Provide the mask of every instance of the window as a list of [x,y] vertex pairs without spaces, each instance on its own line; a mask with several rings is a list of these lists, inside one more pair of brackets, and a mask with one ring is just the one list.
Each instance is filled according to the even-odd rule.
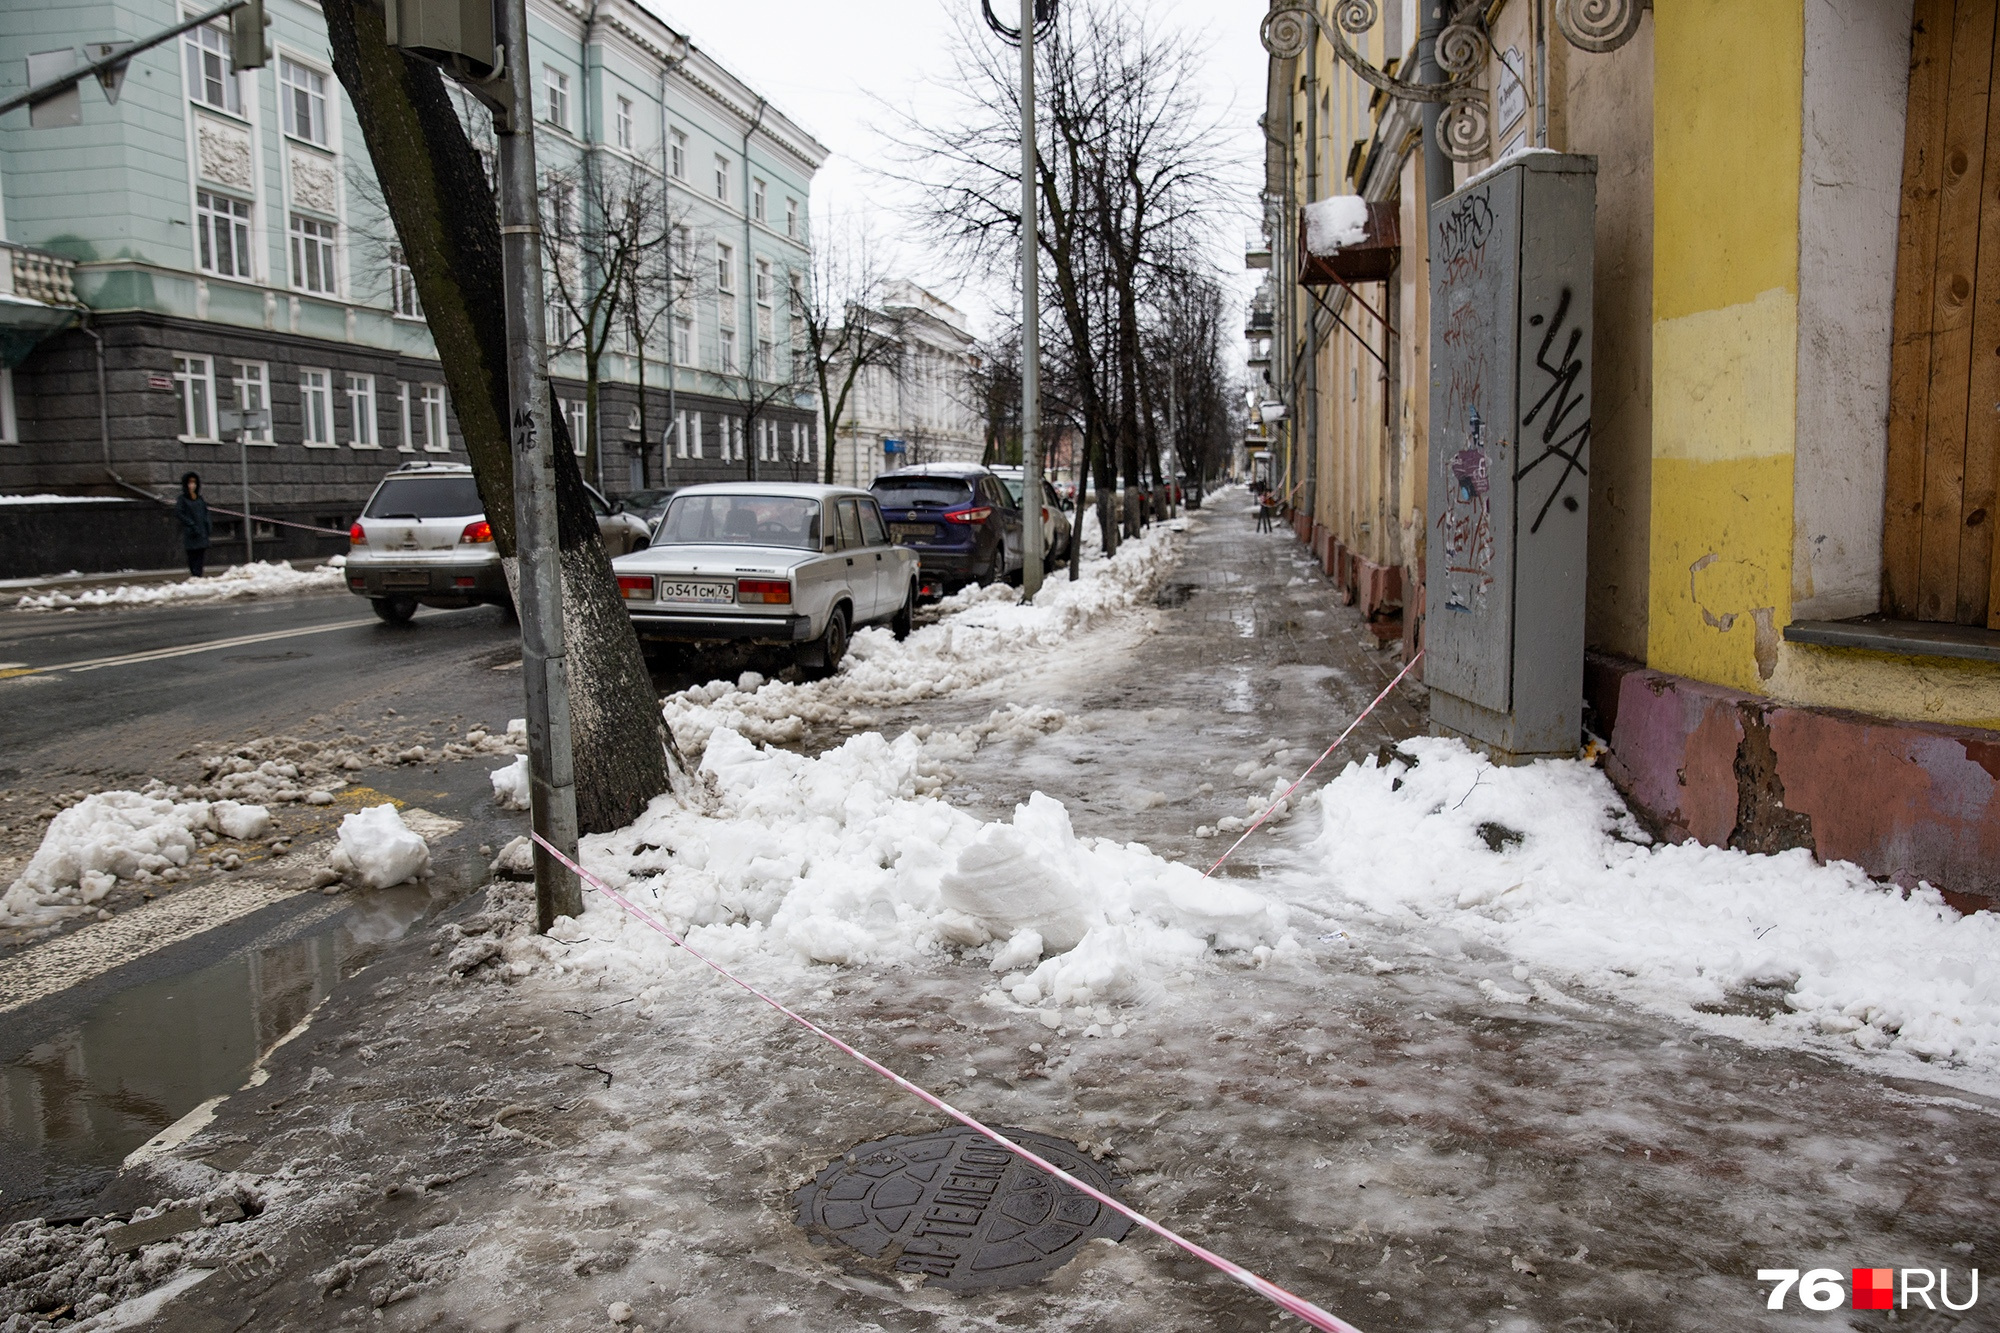
[[301,419],[303,443],[309,446],[330,446],[334,444],[331,374],[328,370],[305,368],[300,370],[301,402]]
[[544,65],[544,120],[561,129],[567,130],[569,126],[569,76],[551,66]]
[[433,452],[447,452],[450,447],[446,411],[446,392],[443,384],[423,383],[420,387],[421,435],[422,449]]
[[288,58],[281,58],[279,62],[280,99],[285,133],[322,146],[330,143],[326,90],[326,75]]
[[735,330],[724,328],[719,331],[719,368],[723,374],[734,374],[737,370],[737,343]]
[[19,444],[19,435],[11,368],[0,367],[0,444]]
[[189,30],[184,39],[187,89],[191,99],[210,107],[238,115],[243,113],[239,81],[229,56],[230,40],[226,28],[211,24]]
[[633,149],[633,102],[628,98],[619,95],[615,100],[614,121],[614,136],[617,147],[628,152]]
[[716,249],[716,285],[719,292],[726,294],[733,293],[733,248],[727,244],[718,242]]
[[793,423],[791,428],[792,440],[792,462],[810,462],[808,451],[809,431],[804,423]]
[[249,236],[250,203],[205,191],[197,191],[196,223],[200,269],[205,272],[226,277],[252,278],[252,252]]
[[689,457],[687,434],[688,424],[688,413],[683,410],[678,412],[671,427],[674,443],[674,457],[685,459]]
[[752,189],[752,211],[754,220],[760,223],[767,221],[767,188],[765,180],[753,178]]
[[797,200],[792,198],[786,198],[786,220],[785,225],[786,235],[795,240],[799,238],[799,208]]
[[701,412],[689,413],[689,427],[687,439],[691,457],[698,460],[704,457],[703,421]]
[[718,153],[715,157],[715,196],[719,201],[727,203],[730,197],[729,188],[729,158]]
[[237,361],[232,379],[232,384],[238,409],[246,413],[261,412],[265,414],[263,426],[253,429],[246,429],[241,432],[241,439],[247,443],[273,444],[274,440],[269,414],[270,404],[268,365],[262,362]]
[[365,374],[348,374],[346,378],[345,387],[350,420],[349,444],[352,449],[373,449],[379,447],[376,436],[376,412],[374,376]]
[[730,429],[733,436],[734,450],[734,460],[739,461],[745,460],[745,444],[744,421],[740,418],[725,421],[725,426]]
[[768,306],[772,303],[772,274],[770,262],[761,259],[757,261],[754,288],[756,301],[761,305]]
[[684,132],[675,129],[670,131],[669,142],[669,173],[675,180],[686,180],[686,157],[687,137]]
[[334,240],[335,224],[293,214],[290,225],[292,285],[300,290],[333,295],[336,291],[336,274]]
[[391,245],[389,251],[390,293],[392,310],[395,315],[410,318],[422,318],[422,311],[415,287],[413,273],[406,262],[403,250],[399,245]]
[[584,400],[563,400],[561,406],[568,425],[574,453],[579,456],[588,455],[588,406]]
[[180,392],[182,414],[180,436],[184,440],[213,442],[217,440],[215,413],[215,390],[212,359],[205,356],[176,356],[174,377]]
[[756,357],[755,374],[758,379],[771,382],[775,377],[773,372],[774,362],[772,340],[763,338],[758,341]]
[[673,323],[672,345],[670,349],[671,363],[677,365],[693,365],[693,319],[687,316],[675,316]]

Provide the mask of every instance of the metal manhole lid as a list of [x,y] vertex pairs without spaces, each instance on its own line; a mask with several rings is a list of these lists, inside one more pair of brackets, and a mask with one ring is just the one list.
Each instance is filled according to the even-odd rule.
[[[817,1242],[835,1240],[896,1272],[923,1275],[926,1284],[959,1291],[1031,1284],[1064,1266],[1090,1238],[1123,1239],[1131,1227],[1129,1220],[964,1126],[918,1135],[898,1135],[858,1145],[795,1193],[799,1222]],[[1035,1132],[1004,1128],[999,1132],[1094,1187],[1115,1196],[1123,1178],[1063,1140]]]

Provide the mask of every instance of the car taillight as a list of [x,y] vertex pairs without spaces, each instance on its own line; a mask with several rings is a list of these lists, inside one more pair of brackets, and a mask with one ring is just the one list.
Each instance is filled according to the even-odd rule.
[[991,515],[992,509],[986,506],[977,506],[964,509],[949,511],[942,516],[948,521],[963,524],[976,524],[984,521]]
[[489,522],[483,519],[466,525],[459,538],[460,544],[478,544],[491,543],[493,539]]
[[738,603],[769,604],[790,604],[792,600],[791,585],[786,581],[774,581],[741,579],[736,582]]
[[623,599],[653,599],[655,595],[653,578],[649,576],[621,576],[617,578],[618,589]]
[[361,524],[357,521],[350,527],[349,536],[351,545],[360,545],[366,543],[365,533]]
[[1045,526],[1050,522],[1050,511],[1045,505],[1040,510],[1041,521]]

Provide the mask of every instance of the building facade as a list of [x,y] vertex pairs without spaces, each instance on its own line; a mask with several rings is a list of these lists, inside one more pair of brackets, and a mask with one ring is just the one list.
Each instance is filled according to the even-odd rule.
[[[306,0],[272,0],[271,61],[251,72],[230,67],[226,26],[205,25],[133,59],[115,104],[86,79],[70,123],[35,128],[22,110],[0,123],[0,211],[15,273],[40,273],[73,311],[56,322],[4,302],[0,493],[169,494],[182,471],[202,472],[213,500],[237,508],[245,493],[275,551],[303,551],[346,525],[382,473],[410,459],[465,459],[441,370],[385,212],[358,125],[331,67],[322,15]],[[586,475],[609,492],[749,474],[759,463],[813,448],[813,403],[769,386],[790,377],[785,275],[808,265],[808,187],[827,151],[748,84],[638,4],[536,0],[530,6],[538,157],[550,186],[590,176],[646,181],[675,228],[678,257],[662,290],[674,303],[639,339],[613,337],[598,367],[598,418],[589,420],[580,329],[551,301],[552,375]],[[22,69],[29,55],[96,42],[138,39],[199,11],[156,0],[114,8],[59,2],[0,11],[0,68]],[[227,408],[267,412],[270,424],[246,435],[224,425]],[[490,141],[490,126],[467,112],[474,145]],[[8,552],[9,567],[35,565],[33,550]],[[136,562],[138,552],[119,551],[104,568]],[[217,545],[242,536],[229,517]]]
[[[1802,846],[1904,884],[1924,879],[1976,904],[2000,898],[2000,422],[1979,350],[2000,346],[2000,292],[1985,280],[2000,248],[2000,143],[1986,139],[1994,6],[1927,0],[1856,7],[1817,0],[1676,0],[1583,8],[1559,0],[1502,0],[1469,8],[1441,44],[1460,102],[1445,117],[1449,153],[1424,132],[1422,107],[1357,77],[1336,39],[1378,70],[1416,71],[1419,5],[1337,6],[1297,49],[1269,40],[1283,13],[1302,19],[1305,6],[1274,5],[1264,31],[1270,48],[1264,197],[1273,276],[1266,395],[1286,408],[1272,432],[1272,468],[1301,538],[1406,657],[1425,645],[1427,618],[1439,613],[1426,566],[1427,485],[1447,431],[1428,419],[1434,363],[1428,165],[1449,158],[1455,191],[1511,155],[1541,149],[1587,155],[1596,165],[1587,359],[1586,726],[1608,743],[1607,771],[1665,836],[1770,851]],[[1386,211],[1392,266],[1349,285],[1306,283],[1300,211],[1309,202],[1350,195]],[[1358,32],[1337,28],[1338,15],[1372,18]]]
[[978,379],[982,366],[963,313],[912,282],[889,283],[879,307],[869,313],[894,343],[892,355],[859,371],[834,443],[834,476],[838,483],[863,486],[882,472],[922,463],[981,461],[985,446]]

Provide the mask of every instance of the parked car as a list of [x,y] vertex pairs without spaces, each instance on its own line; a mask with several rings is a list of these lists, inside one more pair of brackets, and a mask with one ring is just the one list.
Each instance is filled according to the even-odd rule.
[[646,548],[613,561],[618,587],[642,644],[739,642],[792,646],[800,670],[819,677],[836,671],[855,628],[887,624],[899,640],[911,632],[918,593],[918,557],[893,543],[876,498],[865,491],[826,485],[740,482],[688,486],[675,493]]
[[677,492],[673,489],[644,489],[628,493],[613,500],[613,509],[639,517],[647,526],[649,531],[663,514],[671,497]]
[[989,584],[1017,576],[1021,567],[1021,510],[999,479],[983,465],[950,463],[922,465],[880,474],[869,484],[889,524],[891,539],[918,552],[921,574],[920,594],[927,599],[942,596],[969,583]]
[[[345,574],[350,591],[369,599],[377,615],[387,623],[406,623],[420,604],[444,609],[490,604],[512,609],[512,601],[471,468],[465,464],[413,463],[398,467],[380,482],[350,532]],[[646,524],[635,515],[616,513],[600,494],[585,485],[608,554],[619,555],[646,541]]]
[[[1073,536],[1073,526],[1057,489],[1045,479],[1043,483],[1043,505],[1041,517],[1044,534],[1045,572],[1068,560]],[[1001,480],[1018,508],[1026,485],[1025,469],[1017,466],[995,465],[988,468]]]

